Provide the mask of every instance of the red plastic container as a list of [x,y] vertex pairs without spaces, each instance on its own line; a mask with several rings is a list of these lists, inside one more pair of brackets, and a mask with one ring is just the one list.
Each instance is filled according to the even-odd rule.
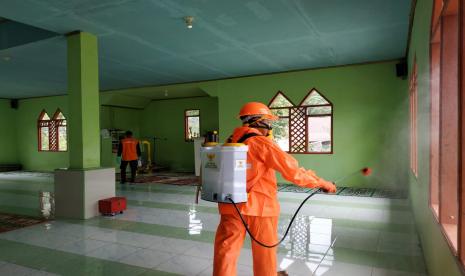
[[124,209],[125,211],[127,206],[126,198],[124,197],[111,197],[113,198],[102,199],[104,200],[99,200],[98,204],[99,206],[99,212],[103,214],[104,215],[114,215],[118,213],[123,213]]

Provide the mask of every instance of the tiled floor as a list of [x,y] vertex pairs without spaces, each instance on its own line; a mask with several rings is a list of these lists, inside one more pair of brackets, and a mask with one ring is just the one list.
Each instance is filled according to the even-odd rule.
[[[85,221],[59,220],[0,234],[0,275],[208,275],[212,275],[213,241],[219,218],[215,204],[201,201],[199,205],[193,204],[195,188],[188,186],[157,185],[151,186],[117,186],[117,193],[128,198],[129,208],[124,214],[113,217],[100,217]],[[407,200],[316,195],[302,210],[285,242],[278,248],[279,270],[286,270],[291,275],[355,275],[359,276],[406,275],[426,275],[422,253]],[[53,191],[52,175],[24,174],[0,174],[0,210],[32,215],[38,215],[38,191]],[[284,231],[299,203],[307,195],[283,192],[279,194],[281,204],[280,233]],[[238,267],[238,275],[252,275],[250,241],[246,240],[241,254]]]

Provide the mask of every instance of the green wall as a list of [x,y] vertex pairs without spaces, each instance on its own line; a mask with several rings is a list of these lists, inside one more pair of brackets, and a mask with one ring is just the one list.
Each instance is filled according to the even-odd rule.
[[38,145],[37,120],[42,110],[45,109],[50,117],[52,117],[57,109],[57,107],[61,109],[65,117],[68,115],[68,101],[66,96],[59,96],[55,97],[47,97],[41,98],[20,100],[17,112],[17,127],[15,128],[17,133],[17,149],[19,156],[19,162],[23,165],[23,169],[27,170],[48,171],[69,166],[69,156],[68,152],[38,152]]
[[433,1],[431,0],[418,0],[416,8],[412,36],[408,58],[411,72],[414,57],[416,56],[418,75],[418,148],[418,179],[410,173],[410,195],[416,223],[420,237],[427,266],[430,275],[446,275],[450,276],[457,275],[461,275],[456,259],[453,255],[442,233],[440,228],[429,207],[429,139],[430,90],[430,86],[429,82],[430,76],[429,51],[430,25]]
[[[190,85],[199,88],[215,97],[206,97],[152,101],[144,110],[106,106],[101,106],[100,128],[110,128],[131,129],[137,138],[148,138],[159,137],[167,140],[157,140],[155,147],[155,162],[179,171],[193,171],[193,142],[184,142],[184,113],[186,109],[197,108],[201,110],[201,131],[219,129],[222,141],[241,123],[237,118],[237,112],[243,104],[249,101],[259,101],[268,103],[277,91],[282,91],[295,103],[299,103],[314,86],[334,104],[334,154],[294,155],[304,167],[315,170],[318,174],[330,180],[334,180],[367,166],[374,168],[374,174],[367,178],[357,175],[340,184],[346,186],[395,186],[406,189],[408,158],[398,158],[407,152],[407,141],[408,103],[407,82],[395,76],[395,62],[329,68],[197,83]],[[59,106],[67,116],[67,105],[66,96],[24,100],[20,101],[19,122],[23,127],[18,130],[18,150],[20,157],[19,161],[29,170],[52,170],[56,168],[68,166],[68,153],[37,152],[36,119],[43,107],[52,114]],[[102,140],[102,165],[110,165],[115,159],[109,144]]]
[[[5,114],[0,120],[7,118],[16,118],[16,122],[9,119],[4,121],[4,126],[10,124],[13,131],[5,135],[0,139],[6,139],[12,147],[5,148],[6,154],[0,156],[0,162],[20,162],[25,170],[51,171],[57,168],[69,167],[69,156],[68,152],[38,152],[37,125],[37,120],[41,111],[45,109],[51,118],[58,107],[60,108],[65,116],[68,116],[68,101],[67,96],[58,96],[56,97],[48,97],[20,100],[18,110],[9,109],[9,101],[0,101],[0,115]],[[101,106],[100,111],[100,128],[118,128],[126,130],[129,129],[133,131],[137,137],[140,135],[140,118],[141,110],[115,107]],[[111,142],[108,138],[109,141],[101,141],[102,149],[101,154],[102,166],[115,166],[115,156],[111,151]]]
[[162,138],[155,142],[155,163],[168,166],[173,170],[178,171],[194,171],[194,153],[193,142],[186,142],[184,139],[184,113],[186,109],[200,109],[200,122],[201,132],[203,135],[206,131],[218,129],[218,106],[217,99],[209,97],[200,97],[198,98],[180,99],[152,101],[143,112],[143,118],[141,128],[141,137],[149,138],[152,142],[154,137]]
[[202,85],[207,92],[218,97],[219,103],[219,122],[221,138],[224,140],[240,123],[237,117],[238,111],[243,104],[250,101],[259,101],[267,104],[279,90],[289,97],[294,104],[299,104],[311,89],[315,88],[332,102],[334,107],[334,122],[333,126],[334,154],[295,154],[301,165],[314,170],[321,176],[331,180],[335,180],[367,166],[374,168],[374,174],[366,179],[359,174],[339,184],[345,186],[395,186],[406,189],[408,160],[406,155],[407,143],[406,131],[408,119],[408,103],[407,82],[395,76],[395,62],[385,62],[372,64],[338,67],[224,80]]
[[[113,129],[130,130],[134,133],[134,137],[140,138],[140,129],[142,114],[142,110],[140,109],[129,108],[108,106],[100,106],[100,129]],[[116,153],[112,152],[111,138],[107,138],[101,140],[101,162],[102,166],[106,167],[110,166],[117,167],[118,165],[116,162]]]
[[2,133],[0,136],[0,164],[14,164],[19,162],[17,151],[17,141],[16,130],[17,126],[16,121],[16,116],[20,113],[16,110],[10,107],[10,100],[0,99],[0,125],[2,129]]
[[140,134],[140,129],[141,121],[142,109],[136,109],[120,107],[102,106],[100,108],[100,129],[114,129],[131,130],[137,138]]

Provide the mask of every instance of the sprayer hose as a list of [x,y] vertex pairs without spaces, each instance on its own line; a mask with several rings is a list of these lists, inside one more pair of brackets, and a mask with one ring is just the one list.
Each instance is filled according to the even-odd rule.
[[292,218],[286,230],[284,235],[279,242],[276,243],[272,245],[267,245],[257,240],[250,231],[250,230],[247,225],[235,202],[229,197],[225,198],[227,199],[233,204],[236,210],[239,215],[244,226],[251,239],[260,245],[267,248],[272,248],[277,246],[282,243],[288,234],[289,231],[292,224],[300,210],[308,199],[309,199],[314,195],[320,191],[320,189],[314,190],[311,194],[306,197],[297,209]]

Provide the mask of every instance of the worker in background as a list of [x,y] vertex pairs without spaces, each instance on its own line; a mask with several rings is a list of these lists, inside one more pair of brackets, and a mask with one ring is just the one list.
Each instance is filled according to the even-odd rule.
[[129,162],[131,172],[131,179],[130,184],[135,182],[136,171],[138,166],[138,161],[141,155],[141,152],[139,142],[137,139],[133,138],[133,133],[129,130],[125,132],[125,137],[120,142],[118,148],[118,154],[117,152],[118,157],[121,156],[121,162],[120,166],[121,180],[120,179],[121,184],[126,184],[126,169]]
[[[231,143],[244,143],[248,145],[247,162],[247,187],[248,199],[246,203],[239,203],[238,207],[252,233],[256,239],[266,244],[275,244],[278,240],[278,234],[277,230],[280,208],[277,196],[277,183],[275,171],[279,171],[285,179],[301,187],[314,188],[319,188],[332,193],[336,191],[336,185],[317,176],[313,171],[300,168],[297,161],[290,155],[285,152],[270,138],[272,121],[278,119],[265,104],[252,102],[244,105],[240,111],[239,116],[244,126],[235,129],[233,134],[227,141]],[[216,233],[214,251],[214,276],[232,276],[236,275],[237,260],[245,238],[246,230],[237,212],[232,204],[219,203],[220,222]],[[271,248],[264,248],[252,240],[253,268],[254,276],[288,275],[284,272],[277,272],[277,247]]]

